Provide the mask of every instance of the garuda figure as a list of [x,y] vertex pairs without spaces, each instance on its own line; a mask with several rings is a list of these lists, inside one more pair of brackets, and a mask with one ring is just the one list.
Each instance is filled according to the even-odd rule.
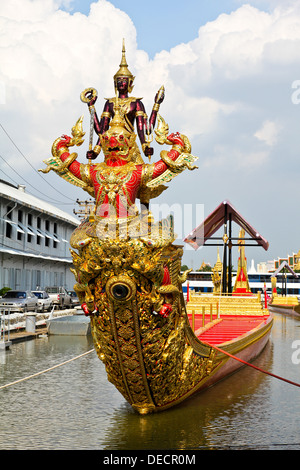
[[[176,236],[173,231],[173,221],[171,217],[155,223],[147,206],[150,200],[158,196],[166,188],[165,184],[186,169],[193,170],[196,157],[191,154],[191,146],[187,137],[179,133],[168,133],[168,126],[155,109],[151,117],[152,125],[157,117],[156,142],[170,146],[169,150],[161,150],[159,162],[145,164],[137,150],[136,135],[133,128],[132,116],[143,117],[143,128],[149,129],[149,125],[145,126],[146,114],[140,114],[140,101],[130,102],[120,94],[120,84],[116,83],[117,93],[115,99],[108,101],[100,123],[94,113],[92,117],[99,139],[95,149],[90,149],[88,155],[89,161],[85,164],[77,161],[77,153],[70,153],[70,147],[83,144],[82,116],[72,128],[72,136],[63,136],[55,140],[52,147],[52,157],[44,161],[48,165],[42,172],[54,171],[64,179],[88,192],[95,200],[94,211],[74,231],[70,240],[76,283],[74,287],[86,315],[90,315],[94,342],[99,358],[104,361],[108,377],[137,411],[145,413],[164,408],[186,394],[198,381],[199,367],[204,374],[208,358],[192,355],[192,349],[186,338],[186,323],[181,283],[186,279],[180,274],[182,247],[173,245]],[[138,129],[143,152],[149,155],[149,133],[145,132],[146,140]],[[100,154],[101,149],[105,160],[97,164],[94,157]],[[147,205],[139,212],[136,206],[136,199]],[[93,107],[93,98],[85,101]],[[156,106],[161,99],[161,95],[156,97]],[[124,69],[125,52],[124,48],[122,57]],[[88,94],[86,90],[82,93],[85,99]],[[177,369],[177,375],[170,370]],[[125,86],[131,85],[130,79]]]

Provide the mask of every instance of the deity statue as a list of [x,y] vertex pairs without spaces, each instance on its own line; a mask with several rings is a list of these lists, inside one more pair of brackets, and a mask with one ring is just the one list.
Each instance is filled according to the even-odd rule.
[[[155,96],[155,101],[149,121],[148,120],[144,105],[141,98],[129,97],[128,94],[132,92],[134,77],[128,68],[125,53],[125,43],[123,39],[122,57],[119,69],[114,76],[115,97],[107,99],[106,100],[100,121],[94,108],[95,103],[97,99],[97,93],[95,89],[89,88],[83,91],[81,95],[82,101],[87,103],[93,120],[94,129],[98,136],[97,142],[93,150],[90,149],[87,153],[87,158],[92,159],[96,159],[101,150],[101,135],[108,130],[110,120],[114,117],[117,100],[125,120],[126,128],[130,133],[134,133],[134,121],[136,121],[137,132],[142,148],[143,153],[150,158],[153,153],[153,148],[149,147],[148,135],[155,126],[158,111],[164,99],[164,87],[162,86]],[[135,158],[138,162],[142,161],[138,147],[135,144]]]

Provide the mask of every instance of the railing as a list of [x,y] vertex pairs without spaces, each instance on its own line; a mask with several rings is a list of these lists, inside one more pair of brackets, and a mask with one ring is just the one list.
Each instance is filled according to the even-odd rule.
[[[210,311],[209,315],[210,319],[209,322],[212,323],[213,321],[213,304],[210,304],[209,307],[210,307]],[[206,326],[205,325],[205,306],[202,306],[202,327]],[[193,308],[192,313],[192,330],[195,331],[195,311]],[[219,305],[217,302],[216,307],[216,319],[218,319],[220,318],[219,311]]]
[[261,298],[261,292],[252,293],[238,293],[234,292],[228,293],[229,292],[223,293],[224,292],[219,293],[207,292],[198,291],[194,291],[191,289],[189,294],[190,298],[193,297],[211,297],[215,298],[222,297],[242,297],[251,298],[256,297]]
[[[252,316],[265,314],[267,307],[263,305],[260,293],[251,296],[217,295],[192,295],[186,305],[187,311],[190,317],[192,330],[195,331],[195,323],[202,323],[202,328],[208,328],[220,320],[221,316],[232,315],[237,315],[244,316],[248,315]],[[198,325],[196,329],[200,329]]]
[[0,342],[4,343],[5,341],[5,336],[7,333],[7,341],[11,340],[10,339],[10,308],[5,307],[7,308],[0,308]]

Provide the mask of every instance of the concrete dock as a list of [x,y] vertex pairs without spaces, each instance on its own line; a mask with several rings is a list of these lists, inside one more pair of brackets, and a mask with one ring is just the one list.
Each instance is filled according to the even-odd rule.
[[[52,317],[59,317],[68,315],[72,316],[78,311],[74,309],[60,310],[54,310],[54,312],[36,314],[32,312],[25,314],[20,318],[13,319],[11,315],[10,322],[9,333],[1,331],[0,340],[0,350],[7,349],[9,348],[11,344],[23,341],[34,339],[41,335],[48,335],[48,330],[47,321],[50,315]],[[18,325],[14,324],[18,322]]]
[[47,335],[48,333],[47,326],[41,325],[43,326],[37,326],[35,332],[27,332],[25,328],[10,331],[9,336],[9,338],[6,332],[4,336],[4,341],[6,342],[8,341],[12,343],[12,344],[15,343],[28,340],[34,339],[41,335]]

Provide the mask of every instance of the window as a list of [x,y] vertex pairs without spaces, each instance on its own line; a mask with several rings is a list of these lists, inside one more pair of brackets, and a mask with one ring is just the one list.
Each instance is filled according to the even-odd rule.
[[[41,227],[41,221],[40,217],[37,217],[37,229],[40,229]],[[37,244],[40,245],[41,243],[41,236],[38,235],[37,238]]]
[[45,223],[46,236],[45,237],[45,246],[49,247],[50,245],[50,239],[47,235],[48,232],[49,234],[50,228],[50,224],[49,220],[46,220]]
[[[6,222],[5,233],[5,234],[7,238],[11,238],[12,236],[12,226],[11,224]],[[13,207],[11,206],[7,206],[6,219],[11,220],[12,220],[12,213]]]
[[11,238],[12,236],[12,227],[10,223],[6,222],[5,234],[7,238]]
[[[56,239],[57,235],[57,224],[58,223],[54,222],[53,227],[54,236]],[[57,248],[58,247],[58,243],[54,238],[53,243],[53,248]]]
[[[28,224],[28,226],[32,226],[32,214],[28,214],[27,218]],[[29,232],[27,235],[27,242],[32,242],[32,236]]]
[[[22,223],[23,219],[23,211],[19,209],[18,212],[18,222]],[[17,240],[21,241],[23,238],[23,234],[22,232],[18,230],[17,233]]]

